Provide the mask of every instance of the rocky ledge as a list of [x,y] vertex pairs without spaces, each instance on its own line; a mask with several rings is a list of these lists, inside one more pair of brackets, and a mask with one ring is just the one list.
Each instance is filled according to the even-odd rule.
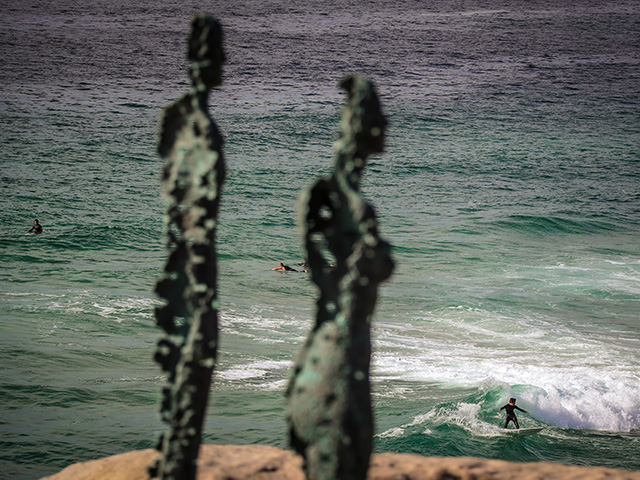
[[[640,480],[640,472],[598,467],[583,467],[546,463],[519,463],[471,458],[447,458],[425,457],[415,455],[383,453],[373,454],[367,480]],[[200,448],[197,480],[306,480],[302,468],[302,458],[294,453],[277,447],[254,445],[239,446],[233,445],[207,445]],[[46,480],[148,480],[147,468],[159,454],[156,450],[134,451],[97,460],[71,465],[55,475],[46,477]]]

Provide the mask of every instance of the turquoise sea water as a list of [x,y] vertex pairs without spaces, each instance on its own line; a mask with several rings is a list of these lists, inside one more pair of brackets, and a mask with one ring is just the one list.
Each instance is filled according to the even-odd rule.
[[[375,450],[429,455],[462,456],[640,469],[640,39],[640,6],[635,1],[547,2],[449,2],[431,7],[417,1],[361,2],[170,2],[9,2],[0,0],[0,413],[0,478],[40,478],[75,462],[153,446],[162,427],[157,414],[162,376],[151,356],[161,331],[154,326],[152,289],[164,262],[159,160],[154,151],[159,110],[187,88],[184,53],[187,24],[193,13],[206,10],[222,20],[228,59],[223,86],[211,95],[211,112],[225,136],[228,179],[224,189],[219,232],[221,347],[206,427],[206,443],[261,443],[286,447],[283,392],[292,360],[311,324],[315,291],[307,275],[271,272],[280,261],[296,266],[304,257],[296,221],[296,200],[301,189],[330,169],[342,98],[336,84],[345,73],[360,72],[375,81],[389,122],[386,152],[370,160],[361,191],[376,208],[382,233],[391,242],[398,270],[381,290],[374,326],[373,382],[376,423]],[[519,414],[521,426],[545,426],[541,434],[517,439],[500,435],[504,415],[497,411],[512,395],[531,415]],[[43,235],[26,235],[36,217],[46,227]]]

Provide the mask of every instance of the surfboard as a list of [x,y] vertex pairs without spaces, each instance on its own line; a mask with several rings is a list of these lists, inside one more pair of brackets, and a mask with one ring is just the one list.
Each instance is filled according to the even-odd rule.
[[505,434],[514,435],[526,436],[534,434],[539,432],[544,429],[542,428],[544,427],[535,427],[531,428],[509,429],[505,429],[504,432]]

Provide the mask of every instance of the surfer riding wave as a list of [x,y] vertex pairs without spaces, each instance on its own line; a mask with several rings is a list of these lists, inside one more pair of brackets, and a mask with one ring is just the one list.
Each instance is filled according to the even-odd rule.
[[506,429],[509,423],[509,422],[513,422],[517,430],[520,428],[517,417],[516,418],[515,411],[516,409],[524,413],[529,414],[529,412],[521,409],[515,405],[516,402],[516,398],[510,398],[509,403],[500,408],[499,411],[506,410],[507,415],[505,421],[504,428]]

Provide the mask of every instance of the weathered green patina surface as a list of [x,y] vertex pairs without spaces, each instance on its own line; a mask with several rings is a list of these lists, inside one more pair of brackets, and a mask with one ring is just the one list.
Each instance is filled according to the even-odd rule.
[[212,374],[216,361],[218,337],[217,301],[217,264],[215,237],[221,189],[225,176],[221,134],[208,112],[209,89],[220,84],[224,58],[221,27],[217,20],[207,15],[198,15],[192,20],[188,43],[188,58],[192,63],[189,72],[193,86],[187,93],[163,111],[158,149],[159,155],[167,160],[163,173],[163,183],[167,206],[165,221],[169,254],[164,277],[156,284],[156,292],[167,303],[156,309],[156,322],[167,333],[159,342],[155,357],[168,377],[168,384],[163,388],[161,414],[168,427],[157,446],[162,455],[152,474],[164,479],[189,480],[195,478],[197,456],[200,445]]
[[372,449],[373,425],[369,375],[371,349],[370,324],[377,297],[378,285],[390,276],[394,266],[390,253],[390,246],[379,237],[374,209],[359,194],[360,179],[368,157],[383,150],[386,123],[373,84],[359,76],[349,76],[340,83],[349,98],[341,120],[342,136],[335,146],[336,159],[333,174],[319,180],[304,192],[301,204],[301,221],[304,226],[304,239],[313,282],[318,286],[319,294],[315,324],[297,358],[287,392],[287,418],[291,445],[304,456],[307,474],[316,480],[365,479]]

